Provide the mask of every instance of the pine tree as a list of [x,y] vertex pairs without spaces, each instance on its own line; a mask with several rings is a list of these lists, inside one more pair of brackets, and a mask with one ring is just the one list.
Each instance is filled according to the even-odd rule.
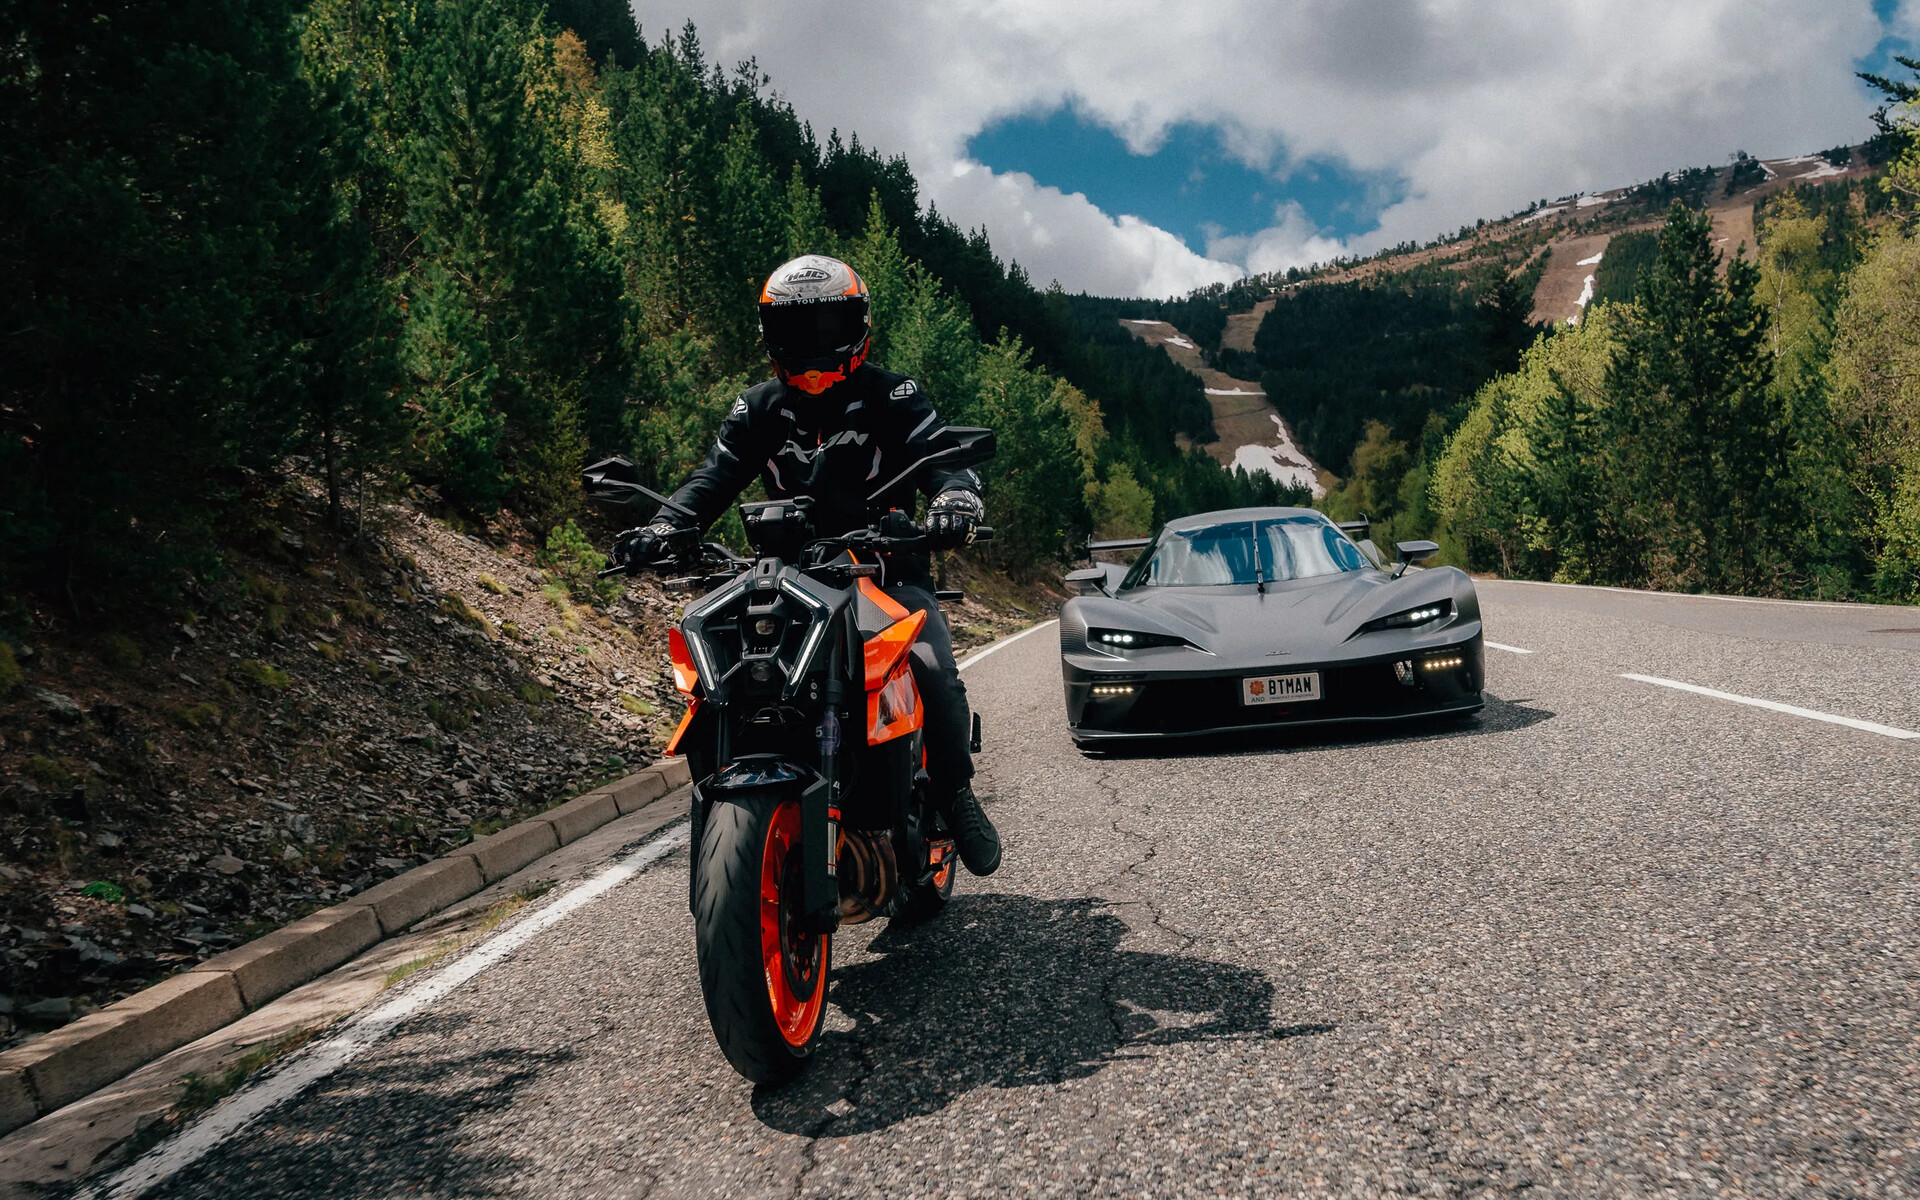
[[1710,217],[1675,204],[1663,229],[1660,255],[1644,279],[1607,385],[1611,432],[1619,437],[1619,488],[1633,497],[1622,549],[1643,529],[1647,537],[1647,557],[1628,569],[1636,581],[1735,591],[1752,583],[1781,533],[1780,460],[1785,417],[1771,390],[1772,365],[1766,343],[1767,314],[1756,298],[1758,269],[1740,253],[1729,264],[1722,284]]
[[276,394],[293,332],[284,261],[303,236],[300,189],[316,148],[304,111],[291,4],[272,1],[210,6],[178,0],[107,6],[70,0],[11,0],[4,9],[8,64],[0,79],[0,304],[0,544],[0,581],[10,586],[27,574],[68,599],[106,585],[125,601],[171,579],[169,567],[210,562],[215,521],[239,485],[237,466],[273,467],[292,433]]
[[762,283],[782,261],[788,216],[785,193],[761,152],[759,133],[753,119],[751,105],[743,101],[736,106],[734,122],[723,150],[717,193],[716,232],[722,269],[719,299],[729,317],[719,329],[721,360],[739,369],[760,361],[756,299]]

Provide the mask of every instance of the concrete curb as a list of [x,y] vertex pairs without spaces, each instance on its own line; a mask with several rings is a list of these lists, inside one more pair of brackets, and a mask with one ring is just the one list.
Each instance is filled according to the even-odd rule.
[[691,781],[684,758],[667,759],[366,890],[336,906],[315,913],[0,1055],[0,1136],[80,1098],[172,1050],[212,1032],[355,957],[369,947],[458,902],[619,817],[634,812]]

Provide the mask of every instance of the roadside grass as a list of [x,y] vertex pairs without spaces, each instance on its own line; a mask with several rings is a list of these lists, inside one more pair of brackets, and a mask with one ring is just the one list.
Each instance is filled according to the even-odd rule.
[[320,1032],[322,1025],[300,1027],[255,1046],[236,1062],[222,1071],[208,1075],[190,1073],[184,1077],[184,1091],[169,1115],[175,1121],[185,1120],[210,1109],[222,1099],[236,1091],[260,1071],[308,1043]]
[[535,900],[551,891],[556,884],[554,880],[536,880],[522,886],[511,895],[489,906],[470,931],[442,939],[426,952],[395,967],[387,973],[382,989],[390,988],[419,972],[433,966],[485,934],[496,929],[509,918]]

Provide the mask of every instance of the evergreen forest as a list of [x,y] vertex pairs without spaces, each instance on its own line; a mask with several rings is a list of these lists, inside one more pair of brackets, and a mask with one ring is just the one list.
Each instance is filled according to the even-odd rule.
[[700,459],[733,396],[766,375],[753,307],[761,280],[785,258],[818,251],[847,258],[874,294],[877,363],[919,377],[949,421],[996,427],[1001,449],[987,476],[994,565],[1020,573],[1065,556],[1092,531],[1141,532],[1171,514],[1278,497],[1271,480],[1230,473],[1173,437],[1206,430],[1206,405],[1193,378],[1126,336],[1098,303],[1043,289],[920,199],[909,167],[835,131],[822,139],[751,62],[726,71],[708,59],[693,28],[646,40],[622,0],[253,0],[225,3],[4,0],[9,51],[0,81],[0,301],[6,328],[0,384],[0,583],[97,611],[220,569],[220,548],[258,490],[300,480],[324,492],[332,520],[349,527],[382,500],[405,494],[474,529],[502,513],[567,540],[582,509],[577,470],[599,454],[627,453],[664,487]]

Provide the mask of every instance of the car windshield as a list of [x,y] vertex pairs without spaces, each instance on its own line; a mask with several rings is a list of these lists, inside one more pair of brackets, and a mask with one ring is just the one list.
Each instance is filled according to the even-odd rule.
[[1123,590],[1140,587],[1211,586],[1279,582],[1360,570],[1369,565],[1361,552],[1336,525],[1319,515],[1299,515],[1252,521],[1231,522],[1191,529],[1164,530],[1147,553],[1135,563],[1122,583]]

